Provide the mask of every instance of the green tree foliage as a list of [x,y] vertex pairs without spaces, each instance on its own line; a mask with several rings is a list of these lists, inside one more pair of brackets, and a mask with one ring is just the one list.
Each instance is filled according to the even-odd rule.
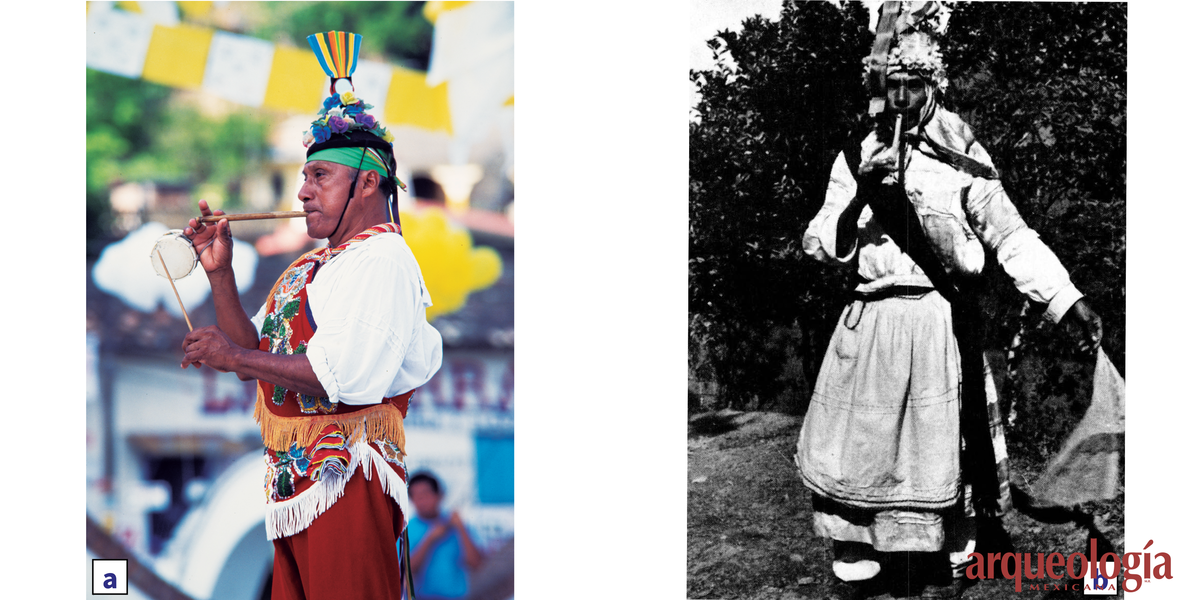
[[[821,205],[831,164],[845,142],[865,136],[867,96],[862,83],[862,61],[873,39],[861,4],[786,3],[778,23],[750,18],[741,33],[721,32],[709,43],[719,61],[715,69],[691,73],[702,94],[690,129],[690,358],[694,377],[720,384],[723,405],[739,407],[758,405],[802,411],[854,273],[820,265],[798,251],[803,230]],[[1024,217],[1056,252],[1105,321],[1106,349],[1121,369],[1124,356],[1125,4],[989,3],[957,3],[943,49],[952,83],[946,104],[967,119],[999,167],[1005,186]],[[1021,316],[1023,301],[1005,275],[992,266],[986,346],[1004,351],[1016,332],[1021,331],[1028,364],[1038,373],[1009,388],[1038,393],[1036,381],[1066,387],[1077,369],[1051,369],[1045,357],[1072,357],[1061,331],[1042,325],[1034,309]]]
[[164,115],[164,128],[155,141],[155,149],[170,157],[170,161],[161,161],[159,167],[161,176],[168,179],[213,184],[229,189],[225,207],[234,209],[241,204],[236,185],[242,178],[260,171],[269,151],[267,136],[270,123],[267,118],[249,109],[240,109],[223,116],[206,116],[192,106],[183,104],[174,107]]
[[427,70],[433,35],[433,26],[422,14],[424,2],[307,2],[303,3],[266,3],[267,10],[274,17],[261,24],[255,34],[268,39],[284,36],[300,48],[308,48],[307,35],[314,33],[335,30],[355,32],[363,36],[362,52],[366,55],[382,56],[393,62],[418,70]]
[[93,247],[111,237],[110,185],[124,181],[153,181],[198,186],[206,183],[227,190],[226,207],[239,205],[238,184],[246,175],[259,171],[268,154],[267,134],[270,122],[266,116],[245,107],[220,116],[206,115],[169,88],[142,80],[125,78],[88,69],[87,75],[87,238]]
[[[869,39],[861,6],[846,12],[828,3],[785,4],[778,24],[757,17],[746,21],[742,33],[722,32],[709,43],[719,61],[715,70],[691,73],[702,94],[690,132],[690,273],[689,296],[692,367],[698,378],[717,382],[727,403],[736,406],[773,406],[800,410],[810,391],[804,381],[810,381],[848,287],[848,273],[828,269],[802,257],[799,245],[806,223],[820,207],[830,167],[841,144],[861,127],[866,98],[861,83],[861,59]],[[806,376],[785,377],[784,365]]]
[[92,241],[106,237],[111,225],[108,188],[111,183],[124,177],[123,164],[131,157],[143,152],[151,145],[155,132],[161,125],[161,116],[170,94],[169,88],[140,80],[133,80],[88,69],[86,76],[87,93],[86,98],[86,202],[87,240]]

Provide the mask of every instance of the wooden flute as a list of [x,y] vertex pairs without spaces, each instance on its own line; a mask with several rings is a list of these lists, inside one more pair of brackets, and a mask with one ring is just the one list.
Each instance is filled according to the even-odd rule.
[[304,211],[286,211],[280,212],[251,213],[203,216],[197,220],[201,223],[215,223],[223,219],[235,221],[293,218],[304,217],[308,214]]

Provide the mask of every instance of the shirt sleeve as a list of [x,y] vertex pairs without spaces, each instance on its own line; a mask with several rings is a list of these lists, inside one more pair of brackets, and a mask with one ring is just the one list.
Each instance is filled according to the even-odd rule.
[[408,346],[413,338],[417,319],[423,318],[422,289],[415,263],[409,265],[399,257],[375,254],[342,258],[355,260],[344,262],[323,284],[329,297],[313,315],[318,327],[310,342],[306,353],[314,372],[331,401],[357,405],[374,404],[382,400],[401,369]]
[[966,208],[971,224],[985,245],[994,252],[1001,266],[1013,280],[1018,290],[1032,301],[1047,305],[1046,317],[1057,324],[1082,294],[1071,281],[1068,273],[1059,260],[1034,231],[1023,220],[997,180],[975,178],[969,190]]
[[803,238],[803,248],[805,253],[824,263],[839,265],[849,264],[857,252],[858,244],[857,237],[846,256],[838,256],[836,250],[838,220],[856,194],[857,184],[848,166],[844,155],[840,152],[832,168],[823,206],[809,224]]
[[264,303],[256,314],[250,319],[255,330],[256,335],[260,341],[261,339],[262,328],[266,315],[266,303]]

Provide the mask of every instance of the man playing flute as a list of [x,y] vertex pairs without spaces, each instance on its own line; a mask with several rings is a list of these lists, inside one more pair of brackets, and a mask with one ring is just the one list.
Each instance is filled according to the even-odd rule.
[[1095,351],[1102,337],[1101,323],[1053,253],[1024,222],[1003,189],[991,160],[961,119],[941,106],[939,97],[948,83],[940,53],[933,37],[915,25],[894,38],[877,64],[886,70],[885,109],[868,137],[849,143],[834,163],[824,204],[803,235],[804,252],[826,264],[856,267],[859,280],[854,299],[844,310],[828,347],[799,438],[796,460],[804,484],[812,490],[816,533],[833,541],[833,573],[841,580],[861,588],[888,564],[919,564],[925,577],[922,598],[958,597],[964,586],[963,574],[976,540],[976,518],[995,518],[1010,505],[1003,435],[996,394],[982,354],[978,293],[986,252],[991,253],[1025,296],[1044,307],[1048,320],[1076,320],[1085,336],[1081,346]]
[[[304,254],[283,273],[255,317],[249,317],[240,303],[231,265],[233,243],[228,220],[206,225],[193,218],[185,232],[202,251],[199,258],[212,287],[218,325],[197,329],[185,337],[183,367],[205,365],[259,382],[255,413],[266,448],[267,536],[275,544],[272,599],[350,598],[395,600],[402,597],[403,585],[396,548],[404,530],[407,501],[403,419],[413,391],[434,376],[442,361],[441,335],[426,321],[426,308],[432,305],[420,268],[400,232],[395,200],[398,185],[390,134],[365,112],[369,107],[347,90],[353,65],[328,68],[335,56],[356,54],[355,34],[332,32],[309,37],[328,75],[338,81],[303,141],[308,148],[300,196],[310,238],[328,240],[328,246]],[[198,203],[203,216],[218,215],[203,200]]]

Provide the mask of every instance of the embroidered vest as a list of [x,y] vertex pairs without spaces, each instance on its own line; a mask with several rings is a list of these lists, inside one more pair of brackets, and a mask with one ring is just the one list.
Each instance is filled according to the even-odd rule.
[[[330,474],[344,476],[351,466],[350,447],[361,440],[370,443],[405,481],[407,474],[403,465],[405,435],[403,421],[413,391],[370,405],[350,405],[332,402],[328,397],[308,396],[259,379],[254,418],[260,425],[269,468],[266,483],[268,500],[285,500],[299,494]],[[353,244],[383,233],[401,233],[399,224],[386,223],[370,228],[335,248],[323,248],[301,255],[280,277],[267,298],[266,314],[260,334],[259,350],[283,355],[304,354],[317,328],[308,305],[307,287],[321,266]]]

